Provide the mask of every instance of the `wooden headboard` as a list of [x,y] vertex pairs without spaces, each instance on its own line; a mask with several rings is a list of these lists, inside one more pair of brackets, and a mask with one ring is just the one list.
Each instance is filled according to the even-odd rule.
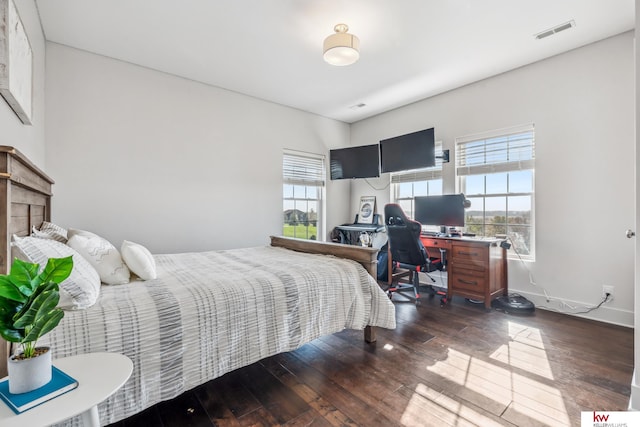
[[[0,270],[2,274],[8,273],[12,261],[11,254],[11,235],[25,236],[30,234],[32,226],[39,227],[43,221],[50,221],[51,209],[51,187],[54,181],[38,168],[14,147],[6,146],[0,146],[0,221],[2,225],[0,229]],[[0,378],[6,375],[6,361],[9,354],[8,344],[0,338]]]
[[39,227],[43,221],[50,221],[51,209],[51,186],[55,182],[37,167],[15,148],[8,146],[0,146],[0,222],[3,226],[0,230],[0,272],[4,273],[8,272],[12,261],[10,244],[12,235],[25,236],[30,234],[32,226]]

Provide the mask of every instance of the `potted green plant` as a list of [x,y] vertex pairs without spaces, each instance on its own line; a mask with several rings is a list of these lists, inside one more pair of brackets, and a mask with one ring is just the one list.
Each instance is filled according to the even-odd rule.
[[15,259],[8,275],[0,275],[0,334],[6,341],[20,344],[22,352],[17,352],[9,357],[8,363],[9,383],[9,391],[16,394],[31,391],[48,383],[51,379],[51,353],[48,347],[36,347],[37,340],[57,326],[64,315],[63,311],[57,307],[60,298],[58,285],[70,275],[73,265],[72,256],[64,258],[50,258],[42,272],[39,265]]

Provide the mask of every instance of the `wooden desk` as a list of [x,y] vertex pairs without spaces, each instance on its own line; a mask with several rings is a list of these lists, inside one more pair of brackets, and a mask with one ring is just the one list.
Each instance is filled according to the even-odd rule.
[[456,238],[421,236],[422,241],[427,250],[431,252],[430,256],[440,256],[439,252],[433,253],[435,248],[446,250],[446,255],[448,276],[447,293],[448,299],[456,295],[471,299],[484,301],[485,308],[490,309],[492,300],[502,295],[508,295],[508,283],[506,250],[500,247],[502,240],[490,238]]

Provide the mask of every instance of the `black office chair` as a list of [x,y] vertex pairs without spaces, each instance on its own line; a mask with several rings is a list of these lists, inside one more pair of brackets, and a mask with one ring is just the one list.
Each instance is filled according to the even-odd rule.
[[[420,238],[421,230],[421,224],[408,218],[398,204],[387,204],[384,208],[385,221],[391,258],[393,267],[409,270],[411,278],[411,284],[391,283],[387,291],[390,298],[397,292],[418,303],[420,298],[420,288],[419,273],[424,272],[431,281],[436,280],[427,273],[444,269],[440,258],[430,257]],[[429,285],[429,292],[431,296],[437,294],[441,295],[441,306],[447,302],[445,293],[436,291],[433,287]],[[404,293],[409,289],[413,290],[413,297]]]

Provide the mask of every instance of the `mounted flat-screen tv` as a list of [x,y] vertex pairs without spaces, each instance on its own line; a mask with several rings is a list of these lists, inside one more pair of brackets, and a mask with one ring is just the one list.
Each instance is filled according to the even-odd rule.
[[378,144],[369,145],[330,150],[330,174],[331,180],[344,179],[380,177],[380,173],[379,164],[380,164]]
[[379,145],[380,149],[381,169],[383,173],[393,172],[430,167],[435,166],[435,143],[434,128],[427,129],[391,138],[380,141]]

